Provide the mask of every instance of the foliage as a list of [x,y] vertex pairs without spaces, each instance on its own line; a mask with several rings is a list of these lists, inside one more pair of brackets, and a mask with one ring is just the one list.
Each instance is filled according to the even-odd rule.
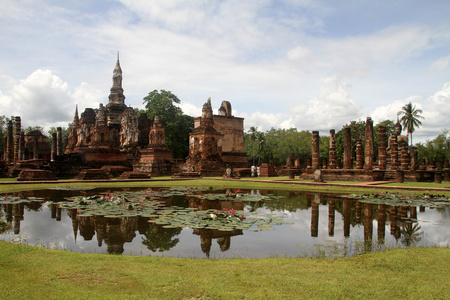
[[181,108],[176,104],[180,104],[180,99],[169,91],[161,90],[154,90],[148,94],[148,96],[144,97],[144,102],[146,110],[145,112],[152,123],[156,115],[160,116],[162,122],[165,127],[166,143],[168,149],[174,151],[174,158],[185,158],[189,153],[189,133],[194,129],[194,121],[193,117],[184,114]]
[[424,143],[420,143],[416,144],[418,151],[418,158],[420,159],[424,158],[427,160],[433,159],[436,160],[446,160],[450,159],[450,133],[448,129],[444,129],[442,133],[432,140],[428,140]]
[[0,118],[0,153],[4,153],[5,148],[6,146],[5,142],[7,135],[7,122],[10,120],[3,115],[1,115]]
[[257,164],[268,163],[278,166],[287,164],[286,163],[288,156],[293,156],[298,157],[304,161],[311,157],[312,152],[311,147],[311,133],[307,131],[298,132],[296,128],[284,129],[271,129],[265,133],[257,131],[257,128],[251,127],[248,133],[244,133],[245,148],[250,161]]
[[416,109],[416,108],[415,104],[414,107],[411,102],[410,102],[405,105],[402,108],[397,114],[398,116],[402,116],[400,120],[401,123],[402,121],[403,128],[410,136],[410,140],[411,146],[413,145],[412,140],[412,134],[415,130],[415,129],[420,127],[423,123],[419,120],[425,118],[420,114],[422,114],[422,110],[420,109]]
[[24,129],[23,130],[25,135],[28,134],[33,131],[38,131],[42,133],[40,134],[44,134],[44,130],[42,126],[29,126]]

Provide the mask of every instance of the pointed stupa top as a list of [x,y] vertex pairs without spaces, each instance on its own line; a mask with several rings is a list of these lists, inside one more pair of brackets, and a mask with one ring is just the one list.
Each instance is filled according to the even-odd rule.
[[74,117],[73,126],[79,126],[79,121],[78,110],[78,106],[76,103],[76,108]]
[[122,71],[120,66],[119,55],[119,51],[117,54],[117,59],[115,67],[113,73],[113,77],[122,76]]

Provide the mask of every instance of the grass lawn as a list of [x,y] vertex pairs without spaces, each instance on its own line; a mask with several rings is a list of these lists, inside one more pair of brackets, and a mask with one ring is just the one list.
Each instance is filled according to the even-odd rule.
[[1,298],[8,299],[154,299],[345,299],[448,299],[450,295],[448,287],[450,276],[450,248],[420,248],[382,252],[335,260],[326,259],[288,258],[253,259],[228,259],[218,260],[139,257],[96,254],[85,254],[20,245],[0,242]]

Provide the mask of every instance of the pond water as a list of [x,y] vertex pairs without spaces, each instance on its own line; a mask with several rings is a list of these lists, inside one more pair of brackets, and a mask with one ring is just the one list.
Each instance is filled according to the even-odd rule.
[[[369,204],[328,194],[256,190],[242,190],[239,195],[274,195],[279,198],[255,201],[208,200],[198,195],[203,193],[198,191],[193,195],[184,196],[179,194],[158,198],[158,209],[169,209],[169,214],[178,216],[189,215],[191,211],[201,211],[210,210],[211,214],[224,211],[237,211],[246,221],[255,220],[259,222],[243,229],[229,227],[225,230],[219,227],[183,226],[178,223],[174,226],[155,222],[155,215],[93,215],[64,205],[71,196],[109,195],[138,192],[133,189],[70,190],[47,190],[20,192],[14,195],[29,201],[12,204],[0,204],[0,219],[11,223],[10,228],[0,234],[1,240],[86,253],[108,253],[134,255],[197,258],[220,258],[305,257],[323,257],[338,258],[380,248],[422,246],[450,246],[450,206],[397,206],[381,204]],[[218,190],[211,193],[224,195],[235,191],[231,190]],[[147,194],[148,190],[139,192]]]

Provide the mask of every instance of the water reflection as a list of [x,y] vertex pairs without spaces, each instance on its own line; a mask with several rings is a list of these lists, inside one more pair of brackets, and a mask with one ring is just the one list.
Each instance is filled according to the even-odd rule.
[[[36,197],[36,202],[1,205],[0,217],[12,224],[12,230],[0,234],[0,239],[7,240],[19,235],[27,235],[29,244],[36,244],[41,240],[46,246],[56,241],[64,243],[67,249],[83,252],[95,252],[102,251],[113,254],[124,254],[191,257],[233,257],[269,257],[276,253],[287,256],[312,255],[314,251],[311,247],[323,246],[338,249],[342,255],[352,255],[356,250],[343,245],[349,242],[363,242],[363,251],[371,251],[374,245],[382,245],[393,242],[409,247],[418,243],[444,246],[450,244],[450,234],[447,229],[450,224],[450,207],[434,208],[366,204],[355,200],[339,198],[329,194],[290,192],[271,192],[286,195],[286,198],[275,201],[250,202],[214,201],[192,197],[173,196],[165,199],[163,205],[194,208],[201,210],[213,209],[218,210],[229,209],[251,211],[264,213],[271,212],[284,214],[289,225],[274,226],[274,231],[253,232],[245,230],[221,231],[215,229],[193,228],[195,229],[170,228],[154,223],[149,223],[150,217],[132,216],[81,216],[77,209],[61,209],[56,203],[73,194],[90,195],[115,192],[102,190],[74,192],[49,191],[25,192],[21,193],[21,197]],[[261,190],[252,192],[265,194],[270,192]]]

